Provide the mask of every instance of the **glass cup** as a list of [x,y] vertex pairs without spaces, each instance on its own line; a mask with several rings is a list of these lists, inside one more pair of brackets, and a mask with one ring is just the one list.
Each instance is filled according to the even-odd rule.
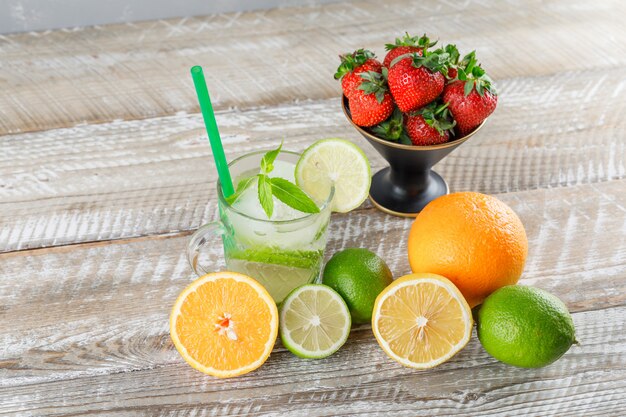
[[[227,269],[253,277],[265,287],[278,304],[293,290],[302,285],[316,281],[319,277],[327,239],[327,230],[330,218],[334,187],[330,187],[330,191],[325,201],[316,201],[321,212],[312,214],[302,213],[302,217],[291,220],[269,220],[264,214],[258,218],[243,213],[228,203],[223,195],[221,186],[218,180],[217,187],[220,220],[200,227],[192,236],[187,247],[187,258],[194,272],[200,276],[212,271],[208,260],[215,251],[215,243],[217,236],[222,238],[224,257]],[[234,184],[243,179],[259,173],[260,162],[266,151],[261,151],[244,155],[228,164]],[[276,160],[289,162],[295,165],[300,157],[300,153],[281,151]]]

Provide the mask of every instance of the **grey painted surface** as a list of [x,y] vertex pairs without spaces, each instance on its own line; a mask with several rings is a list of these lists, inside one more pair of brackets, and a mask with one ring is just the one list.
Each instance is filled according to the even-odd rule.
[[301,5],[312,5],[335,2],[341,0],[0,0],[0,33],[6,33],[41,30],[124,22],[219,13]]

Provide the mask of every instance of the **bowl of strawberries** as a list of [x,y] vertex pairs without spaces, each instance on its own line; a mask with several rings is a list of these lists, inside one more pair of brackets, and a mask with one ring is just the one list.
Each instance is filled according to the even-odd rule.
[[340,56],[341,62],[334,77],[340,81],[343,92],[342,105],[346,117],[353,126],[388,162],[389,166],[373,175],[369,198],[376,207],[390,214],[406,217],[415,217],[430,201],[449,192],[446,181],[431,168],[451,152],[478,132],[497,106],[497,94],[494,84],[477,61],[474,50],[462,58],[456,46],[451,44],[439,48],[427,36],[415,37],[407,35],[386,46],[387,52],[382,64],[370,50],[361,49]]

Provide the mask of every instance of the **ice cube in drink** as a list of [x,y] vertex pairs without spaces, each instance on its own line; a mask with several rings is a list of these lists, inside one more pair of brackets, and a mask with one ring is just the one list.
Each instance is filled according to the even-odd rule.
[[[277,303],[281,302],[290,291],[302,285],[315,281],[319,276],[326,239],[326,230],[329,219],[328,215],[310,215],[291,208],[274,197],[274,212],[269,220],[258,200],[258,185],[256,181],[231,205],[234,211],[229,213],[227,227],[232,227],[232,233],[227,233],[224,237],[225,256],[227,267],[231,270],[241,272],[258,280],[268,291]],[[277,159],[270,177],[280,177],[294,182],[295,164]],[[235,183],[258,174],[258,169],[244,173],[235,179]],[[295,222],[289,222],[296,219],[302,219]]]

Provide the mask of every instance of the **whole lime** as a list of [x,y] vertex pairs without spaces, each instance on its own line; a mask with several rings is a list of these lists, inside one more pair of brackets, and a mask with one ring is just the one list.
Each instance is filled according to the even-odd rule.
[[374,253],[366,249],[358,248],[349,248],[334,254],[325,267],[322,282],[337,291],[347,303],[351,314],[353,323],[370,323],[376,298],[393,280],[392,274],[384,261]]
[[481,344],[490,355],[502,362],[523,368],[536,368],[548,365],[560,358],[575,342],[575,330],[572,318],[565,304],[555,296],[543,290],[533,287],[512,285],[500,288],[487,297],[478,312],[477,334]]

